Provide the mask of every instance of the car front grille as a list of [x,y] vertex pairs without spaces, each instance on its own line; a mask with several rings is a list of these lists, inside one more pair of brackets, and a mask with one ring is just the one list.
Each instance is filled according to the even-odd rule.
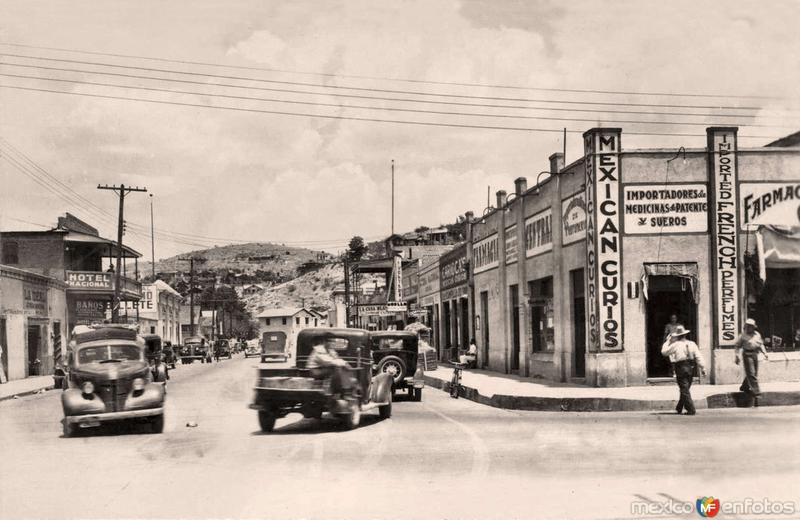
[[130,382],[116,381],[118,382],[104,383],[96,386],[96,393],[103,401],[109,411],[123,411],[127,397],[130,390]]

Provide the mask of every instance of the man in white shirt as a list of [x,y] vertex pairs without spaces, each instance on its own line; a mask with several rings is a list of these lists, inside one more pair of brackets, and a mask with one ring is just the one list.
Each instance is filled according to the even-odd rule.
[[675,410],[680,415],[685,408],[687,415],[695,415],[696,411],[690,392],[690,388],[693,380],[695,364],[704,376],[706,374],[704,361],[697,345],[686,337],[690,331],[678,324],[663,345],[661,351],[662,355],[668,356],[675,369],[676,380],[679,388],[680,397]]

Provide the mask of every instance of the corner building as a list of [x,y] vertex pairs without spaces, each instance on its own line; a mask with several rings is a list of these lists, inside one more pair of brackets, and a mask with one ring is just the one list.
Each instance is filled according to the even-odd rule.
[[[706,358],[712,384],[738,383],[742,370],[734,364],[733,346],[747,316],[755,318],[770,350],[781,352],[760,366],[762,380],[791,380],[800,375],[800,220],[800,148],[773,146],[739,150],[736,127],[708,127],[706,148],[623,150],[621,129],[597,128],[584,133],[584,157],[564,167],[562,153],[550,156],[550,175],[530,189],[525,178],[516,179],[514,192],[498,191],[496,205],[469,225],[471,322],[479,348],[478,367],[554,381],[584,383],[591,386],[637,386],[670,376],[669,362],[659,354],[671,313],[688,328]],[[769,225],[787,226],[781,232]]]

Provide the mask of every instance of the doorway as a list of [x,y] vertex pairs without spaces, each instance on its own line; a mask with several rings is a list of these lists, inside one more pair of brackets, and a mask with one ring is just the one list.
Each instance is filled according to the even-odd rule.
[[29,324],[27,328],[27,365],[26,377],[31,376],[40,375],[39,372],[42,360],[39,357],[41,341],[41,327],[38,325],[31,325]]
[[488,295],[488,291],[482,291],[480,294],[480,300],[482,336],[482,348],[483,352],[482,361],[482,367],[484,368],[488,366],[490,343],[489,318]]
[[579,378],[585,377],[586,335],[585,307],[584,286],[584,273],[583,268],[571,271],[572,296],[573,346],[574,353],[573,366],[573,376]]
[[671,377],[671,365],[669,359],[661,354],[661,348],[665,340],[665,328],[673,314],[677,315],[678,322],[690,331],[687,337],[694,342],[699,343],[697,327],[697,306],[694,300],[690,279],[683,277],[667,275],[663,276],[649,276],[648,281],[648,297],[646,304],[647,378]]
[[514,284],[509,287],[510,295],[511,321],[512,349],[510,361],[510,370],[515,371],[519,371],[520,343],[520,317],[519,294],[519,290],[518,285]]
[[449,302],[444,302],[442,305],[442,312],[443,316],[442,319],[443,325],[442,329],[444,334],[441,345],[440,354],[440,359],[445,361],[445,356],[449,354],[450,348],[452,347],[451,340],[451,319],[450,306]]
[[465,350],[468,348],[471,339],[469,313],[469,298],[460,298],[460,305],[461,314],[460,319],[460,343],[459,348]]

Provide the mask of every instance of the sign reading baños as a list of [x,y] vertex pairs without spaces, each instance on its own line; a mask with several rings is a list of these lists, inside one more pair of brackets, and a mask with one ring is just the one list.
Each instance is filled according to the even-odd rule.
[[586,241],[587,249],[587,264],[586,291],[588,306],[587,310],[589,323],[588,334],[588,343],[591,350],[615,351],[623,348],[622,313],[621,247],[619,198],[620,166],[619,154],[621,150],[620,129],[595,129],[584,134],[586,174],[586,197],[587,219]]

